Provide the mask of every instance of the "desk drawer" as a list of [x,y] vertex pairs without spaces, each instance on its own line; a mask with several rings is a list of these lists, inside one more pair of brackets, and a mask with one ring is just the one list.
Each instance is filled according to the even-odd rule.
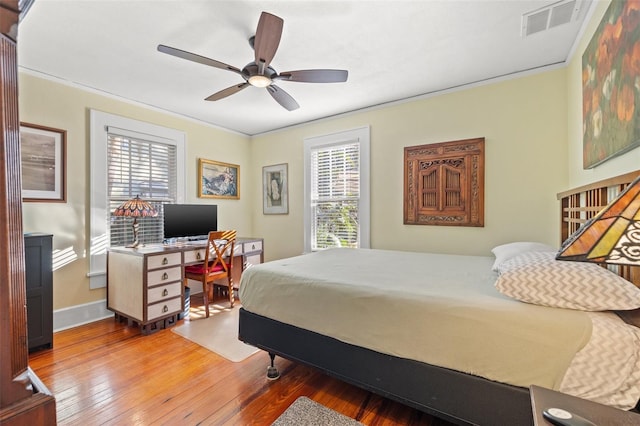
[[148,289],[147,294],[147,303],[151,304],[152,303],[162,300],[169,299],[174,297],[181,296],[182,282],[174,282],[174,283],[162,286],[154,287]]
[[178,313],[182,311],[182,298],[178,297],[173,299],[168,300],[147,306],[147,321],[151,321],[155,319],[160,317]]
[[258,254],[247,255],[245,258],[245,268],[248,267],[252,265],[257,265],[261,263],[261,256],[258,252]]
[[184,253],[184,263],[187,264],[193,263],[202,262],[204,261],[205,251],[204,247],[203,249],[197,249],[186,251]]
[[243,244],[243,253],[248,254],[246,253],[250,253],[258,251],[262,251],[262,241],[255,241],[251,242],[248,242]]
[[174,281],[182,281],[182,273],[181,266],[175,266],[175,267],[157,270],[147,272],[147,286],[150,287],[156,285],[173,282]]
[[148,256],[147,259],[147,269],[149,270],[171,266],[181,264],[181,255],[178,251],[177,253],[170,253],[158,255]]

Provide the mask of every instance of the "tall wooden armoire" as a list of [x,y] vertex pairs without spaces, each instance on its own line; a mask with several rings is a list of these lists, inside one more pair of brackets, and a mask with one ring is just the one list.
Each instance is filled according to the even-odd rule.
[[28,366],[28,359],[24,242],[23,237],[18,106],[17,45],[18,25],[21,11],[26,12],[33,0],[0,0],[0,118],[2,130],[0,137],[0,422],[3,426],[26,425],[56,425],[55,399]]

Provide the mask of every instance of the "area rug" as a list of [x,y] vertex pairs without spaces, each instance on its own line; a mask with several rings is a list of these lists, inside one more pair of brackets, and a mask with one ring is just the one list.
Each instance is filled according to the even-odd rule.
[[183,324],[172,329],[176,333],[185,338],[216,353],[229,360],[235,362],[240,362],[247,358],[259,350],[238,340],[239,304],[232,308],[225,307],[217,305],[210,305],[210,318],[193,318]]
[[328,408],[306,397],[302,396],[297,399],[285,411],[271,426],[356,426],[358,425],[363,426],[363,424],[355,420]]

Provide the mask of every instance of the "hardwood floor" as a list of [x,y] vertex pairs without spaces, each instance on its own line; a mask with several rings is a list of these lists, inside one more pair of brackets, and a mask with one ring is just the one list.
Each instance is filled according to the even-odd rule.
[[[30,366],[55,396],[58,425],[270,425],[298,396],[304,396],[368,425],[420,425],[443,426],[449,423],[337,380],[311,368],[278,358],[276,362],[281,374],[280,380],[268,381],[265,373],[270,359],[262,350],[240,363],[234,363],[174,333],[169,328],[144,337],[137,329],[111,319],[106,319],[54,334],[53,348],[30,354]],[[202,298],[194,295],[191,302],[191,317],[202,316]]]

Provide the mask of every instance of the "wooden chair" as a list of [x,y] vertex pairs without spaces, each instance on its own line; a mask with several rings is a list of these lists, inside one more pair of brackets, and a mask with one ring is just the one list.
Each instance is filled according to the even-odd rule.
[[187,284],[187,280],[192,279],[202,282],[203,288],[203,294],[206,313],[206,317],[209,317],[209,288],[214,286],[214,281],[227,278],[230,307],[234,307],[234,300],[233,281],[231,272],[233,261],[233,256],[236,238],[236,230],[228,230],[226,231],[213,231],[209,232],[203,263],[191,265],[185,267],[185,287]]

